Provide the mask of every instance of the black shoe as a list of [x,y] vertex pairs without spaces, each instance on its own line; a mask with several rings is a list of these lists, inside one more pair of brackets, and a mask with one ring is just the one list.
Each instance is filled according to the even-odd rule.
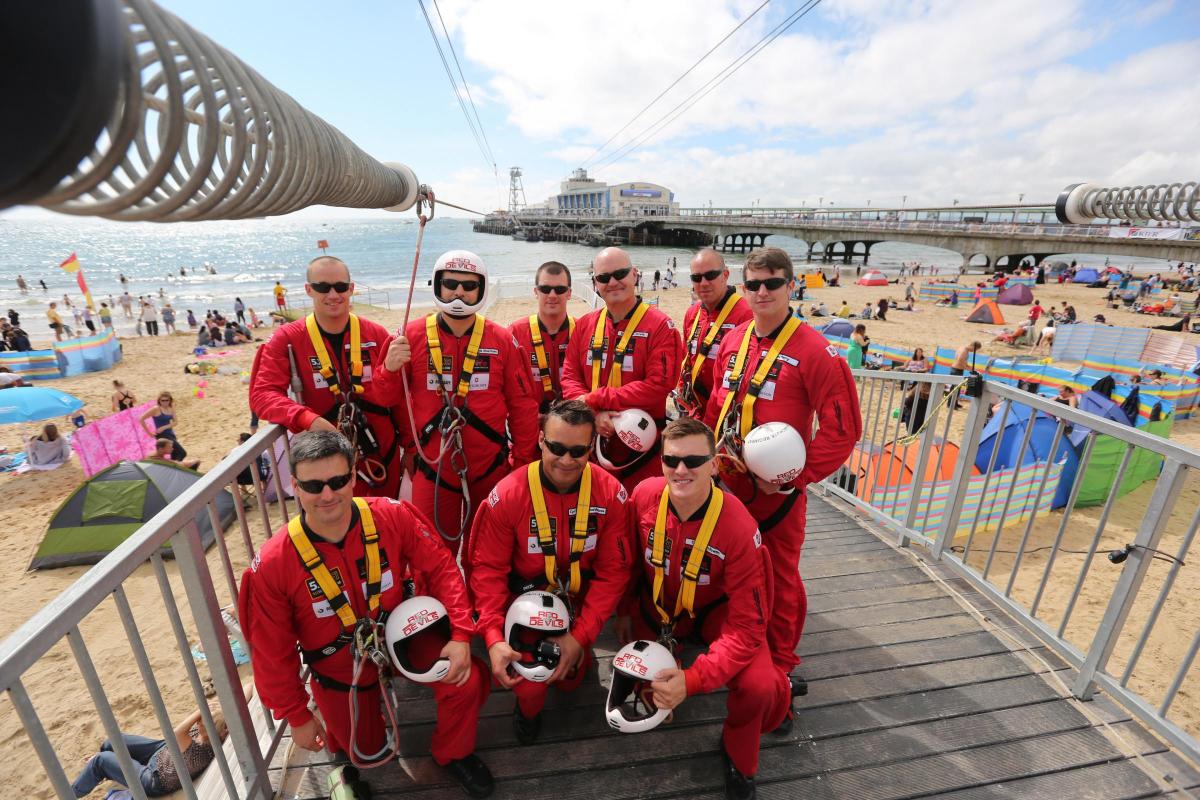
[[520,710],[519,703],[515,703],[512,720],[514,733],[520,745],[531,745],[535,743],[540,733],[541,725],[541,717],[540,713],[531,718],[524,717]]
[[494,780],[488,768],[477,755],[472,754],[460,759],[451,761],[444,767],[461,786],[468,795],[475,798],[486,798],[493,793],[495,786]]
[[808,685],[806,680],[800,676],[794,675],[789,677],[789,681],[791,686],[791,696],[794,698],[808,695]]
[[722,755],[724,762],[724,772],[725,794],[727,800],[755,800],[756,796],[755,778],[744,776],[734,765],[722,746]]
[[790,707],[782,722],[772,731],[772,735],[782,736],[786,737],[791,735],[794,727],[794,713]]

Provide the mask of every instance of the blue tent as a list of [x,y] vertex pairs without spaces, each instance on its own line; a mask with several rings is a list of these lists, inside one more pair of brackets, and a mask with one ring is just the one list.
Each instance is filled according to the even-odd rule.
[[[997,453],[993,469],[997,471],[1018,466],[1017,460],[1033,411],[1030,407],[1005,402],[1008,414],[1002,406],[988,422],[983,431],[974,465],[982,472],[987,472],[994,449]],[[1020,462],[1026,465],[1051,458],[1050,450],[1058,422],[1045,414],[1038,412],[1032,421],[1033,430]],[[1065,434],[1060,440],[1057,450],[1053,455],[1054,462],[1063,464],[1061,476],[1051,504],[1051,508],[1060,508],[1066,505],[1075,478],[1079,457]],[[1000,422],[1004,419],[1004,429],[1000,431]],[[1000,487],[989,490],[1001,491]]]
[[[1122,425],[1130,426],[1130,420],[1121,409],[1121,406],[1098,392],[1090,390],[1080,396],[1078,404],[1079,410],[1088,412]],[[1091,429],[1081,424],[1075,424],[1067,437],[1076,448],[1080,448],[1084,442]]]
[[1084,268],[1076,270],[1073,280],[1074,283],[1079,283],[1088,284],[1096,282],[1100,280],[1099,272],[1095,269],[1091,268]]
[[820,331],[826,336],[834,336],[844,338],[849,338],[852,334],[854,330],[854,325],[848,321],[843,319],[839,319],[827,323]]

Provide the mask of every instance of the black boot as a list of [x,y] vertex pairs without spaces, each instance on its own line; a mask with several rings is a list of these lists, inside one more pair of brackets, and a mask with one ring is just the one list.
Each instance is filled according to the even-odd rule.
[[445,767],[468,795],[475,798],[486,798],[493,793],[495,786],[494,780],[488,768],[477,755],[471,754],[464,758],[451,761]]
[[789,707],[787,713],[782,721],[775,729],[771,731],[772,735],[787,737],[791,735],[794,727],[794,714],[793,709]]
[[524,717],[520,709],[519,703],[515,703],[512,720],[514,733],[520,745],[531,745],[535,743],[540,733],[541,725],[541,713],[529,718]]
[[733,764],[722,746],[722,755],[724,762],[724,773],[725,793],[727,800],[756,800],[756,790],[754,778],[743,775]]
[[797,675],[788,676],[791,688],[791,695],[793,698],[808,695],[808,686],[807,681],[802,677]]

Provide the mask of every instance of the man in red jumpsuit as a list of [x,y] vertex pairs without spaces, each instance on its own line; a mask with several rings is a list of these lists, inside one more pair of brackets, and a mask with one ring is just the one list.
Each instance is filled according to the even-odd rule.
[[[773,485],[752,475],[726,469],[720,478],[755,517],[772,562],[774,594],[773,613],[767,630],[772,659],[788,674],[800,662],[796,653],[808,606],[798,566],[805,533],[807,484],[824,479],[847,459],[862,432],[857,390],[845,359],[818,333],[795,318],[788,304],[795,278],[790,257],[780,248],[761,248],[746,257],[744,291],[754,317],[726,336],[716,358],[713,375],[719,379],[707,406],[706,419],[720,441],[729,442],[736,452],[745,433],[759,424],[776,421],[790,423],[807,442],[807,458],[802,472],[787,485]],[[741,356],[740,377],[730,398],[730,383]],[[780,351],[765,367],[774,345],[785,340]],[[802,680],[794,678],[796,694],[805,692]],[[756,394],[748,390],[761,377],[761,385]],[[791,730],[790,711],[782,732]],[[814,414],[819,426],[813,434]]]
[[[581,400],[555,402],[544,417],[539,442],[543,459],[511,473],[497,485],[475,519],[472,532],[471,590],[479,616],[477,629],[483,634],[496,680],[516,694],[513,722],[519,742],[532,745],[540,730],[540,717],[549,683],[571,691],[579,685],[591,664],[590,648],[624,592],[630,571],[630,552],[627,539],[626,491],[612,475],[587,461],[595,434],[595,415]],[[566,598],[572,616],[570,632],[554,638],[563,653],[554,674],[543,684],[509,674],[509,664],[521,658],[505,640],[504,627],[507,609],[518,594],[534,589],[555,592]],[[546,510],[544,531],[537,513],[539,506]],[[577,512],[586,507],[584,519]]]
[[713,384],[713,362],[722,341],[729,332],[753,316],[744,298],[728,285],[729,271],[720,252],[707,247],[696,254],[690,264],[690,278],[698,301],[686,310],[684,319],[685,355],[676,396],[681,411],[698,419],[703,419],[708,399],[711,395]]
[[461,249],[444,253],[435,264],[433,280],[436,313],[411,321],[403,336],[397,337],[379,377],[381,387],[394,402],[403,403],[405,390],[411,399],[417,444],[424,456],[416,453],[412,503],[431,519],[451,550],[466,558],[470,551],[465,542],[474,515],[497,482],[508,472],[510,449],[514,467],[523,465],[537,458],[537,404],[522,355],[509,330],[479,315],[486,292],[486,267],[478,255]]
[[[439,653],[450,661],[448,675],[432,686],[438,715],[431,746],[433,758],[457,779],[471,796],[485,797],[493,790],[490,772],[474,753],[478,714],[490,688],[485,666],[470,656],[469,643],[474,630],[469,599],[457,566],[423,517],[408,503],[381,498],[354,498],[353,449],[347,440],[337,432],[313,431],[295,437],[291,450],[292,485],[302,512],[265,543],[242,579],[239,597],[240,619],[251,646],[254,678],[260,696],[277,719],[289,722],[295,743],[308,750],[352,753],[356,761],[374,761],[388,757],[387,729],[381,712],[381,690],[377,671],[368,659],[358,680],[356,726],[352,726],[349,689],[354,678],[353,645],[346,640],[362,618],[378,619],[402,602],[404,575],[412,573],[420,593],[434,596],[445,605],[451,622],[452,636]],[[313,673],[311,688],[321,719],[308,711],[308,695],[300,676],[301,652]],[[367,585],[373,567],[379,577],[377,590]],[[307,557],[311,570],[300,555],[305,547],[316,553]]]
[[[398,431],[402,429],[400,400],[381,391],[378,374],[391,340],[390,334],[380,325],[350,313],[354,285],[347,265],[338,258],[323,256],[313,260],[307,268],[305,291],[313,301],[313,313],[279,328],[255,354],[249,391],[250,408],[260,419],[282,425],[295,434],[307,430],[336,430],[344,398],[350,397],[363,418],[357,438],[358,453],[356,490],[360,495],[397,497],[402,474]],[[287,396],[290,387],[297,399]]]
[[683,351],[681,338],[670,317],[641,300],[635,290],[638,275],[627,253],[616,247],[603,249],[593,261],[593,279],[606,307],[582,316],[571,339],[563,367],[563,396],[568,399],[581,398],[596,412],[598,430],[611,463],[618,465],[614,472],[628,491],[644,479],[660,474],[659,442],[648,451],[639,455],[614,436],[613,417],[622,410],[636,408],[652,416],[660,430],[665,421],[666,399],[677,383]]
[[[661,671],[651,686],[656,707],[674,709],[688,697],[728,686],[727,714],[722,733],[727,797],[743,800],[754,797],[761,734],[781,724],[791,700],[787,675],[772,659],[766,644],[766,620],[771,612],[767,554],[753,518],[735,497],[713,486],[715,448],[711,429],[698,420],[683,416],[667,425],[663,433],[663,477],[647,480],[637,487],[630,498],[630,515],[634,533],[634,578],[617,625],[617,635],[623,642],[635,638],[663,641],[669,647],[686,639],[697,640],[707,648],[688,668]],[[656,598],[654,588],[660,579],[663,587]]]
[[567,315],[567,305],[572,296],[570,271],[566,266],[556,261],[548,261],[540,266],[535,274],[534,294],[538,305],[537,313],[517,320],[510,325],[510,330],[521,349],[526,363],[530,369],[534,394],[539,402],[539,413],[544,415],[554,401],[562,399],[561,368],[576,321]]

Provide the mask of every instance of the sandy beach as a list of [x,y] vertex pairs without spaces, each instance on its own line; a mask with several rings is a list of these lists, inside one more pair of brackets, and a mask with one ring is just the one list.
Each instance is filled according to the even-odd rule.
[[[124,361],[114,369],[47,383],[84,399],[89,419],[109,414],[113,379],[120,379],[141,403],[168,389],[176,398],[178,438],[204,468],[217,462],[236,444],[238,433],[248,429],[247,389],[239,373],[252,363],[254,344],[238,346],[216,363],[233,367],[231,375],[208,375],[203,398],[195,396],[200,376],[185,374],[184,365],[192,361],[193,334],[123,338]],[[84,478],[75,459],[55,472],[0,475],[0,579],[20,600],[0,608],[0,636],[7,635],[86,572],[86,566],[31,572],[26,569],[54,511]],[[25,685],[63,759],[69,778],[105,735],[64,641],[26,675]],[[156,736],[152,712],[113,603],[105,603],[89,616],[81,630],[123,729]],[[977,338],[984,342],[983,354],[1011,357],[1019,350],[990,340],[998,327],[963,322],[971,304],[967,288],[960,308],[937,308],[924,301],[914,312],[892,311],[887,322],[866,322],[872,341],[896,347],[958,347]],[[1168,683],[1200,623],[1200,610],[1183,602],[1200,591],[1200,572],[1184,568],[1130,685],[1155,697]],[[195,707],[162,609],[153,571],[146,564],[125,585],[170,710],[177,719]],[[1149,482],[1118,502],[1106,526],[1100,552],[1067,633],[1071,641],[1085,649],[1105,606],[1107,595],[1120,572],[1103,558],[1103,551],[1131,541],[1154,485]],[[15,796],[50,796],[42,771],[6,696],[0,702],[0,779]],[[1104,313],[1109,323],[1130,326],[1160,325],[1165,320],[1105,308],[1102,290],[1056,284],[1035,287],[1035,297],[1047,308],[1071,301],[1082,321]],[[844,299],[855,312],[885,296],[903,300],[904,286],[864,287],[853,285],[854,268],[843,267],[843,287],[809,290],[804,305],[821,300],[834,312]],[[1064,607],[1083,556],[1063,553],[1057,557],[1052,588],[1042,604],[1049,619],[1056,620],[1054,610]],[[1200,480],[1187,484],[1162,548],[1173,553],[1193,511],[1200,503]],[[1200,687],[1194,679],[1185,683],[1172,710],[1174,720],[1200,735]],[[1085,550],[1101,515],[1099,507],[1076,511],[1064,544],[1066,549]],[[1029,602],[1050,552],[1045,550],[1027,556],[1015,581],[1014,596]],[[668,291],[649,292],[678,323],[691,299],[688,284]],[[532,312],[533,298],[501,301],[486,316],[505,324]],[[1060,517],[1053,514],[1035,524],[1029,548],[1052,542]],[[1175,424],[1173,440],[1191,447],[1200,447],[1200,424],[1193,420]],[[0,428],[0,444],[16,449],[39,425],[19,425]],[[404,309],[397,307],[373,317],[394,330],[402,319]],[[998,554],[992,574],[1006,578],[1013,556]],[[1171,567],[1155,561],[1149,584],[1161,585]],[[231,553],[238,574],[246,566],[246,557],[231,535]],[[991,537],[979,536],[973,544],[972,564],[984,556]],[[1146,589],[1131,619],[1142,619],[1155,594]],[[1023,530],[1006,530],[1000,548],[1015,547]],[[1025,308],[1002,306],[1012,323],[1025,317]],[[267,535],[250,514],[256,543]],[[1120,664],[1132,642],[1123,642],[1113,661]],[[220,560],[214,547],[208,555],[215,573]],[[173,561],[167,570],[182,597]],[[582,314],[587,308],[575,299],[571,313]],[[971,288],[980,277],[968,274],[962,283]],[[219,583],[222,602],[231,601]]]

